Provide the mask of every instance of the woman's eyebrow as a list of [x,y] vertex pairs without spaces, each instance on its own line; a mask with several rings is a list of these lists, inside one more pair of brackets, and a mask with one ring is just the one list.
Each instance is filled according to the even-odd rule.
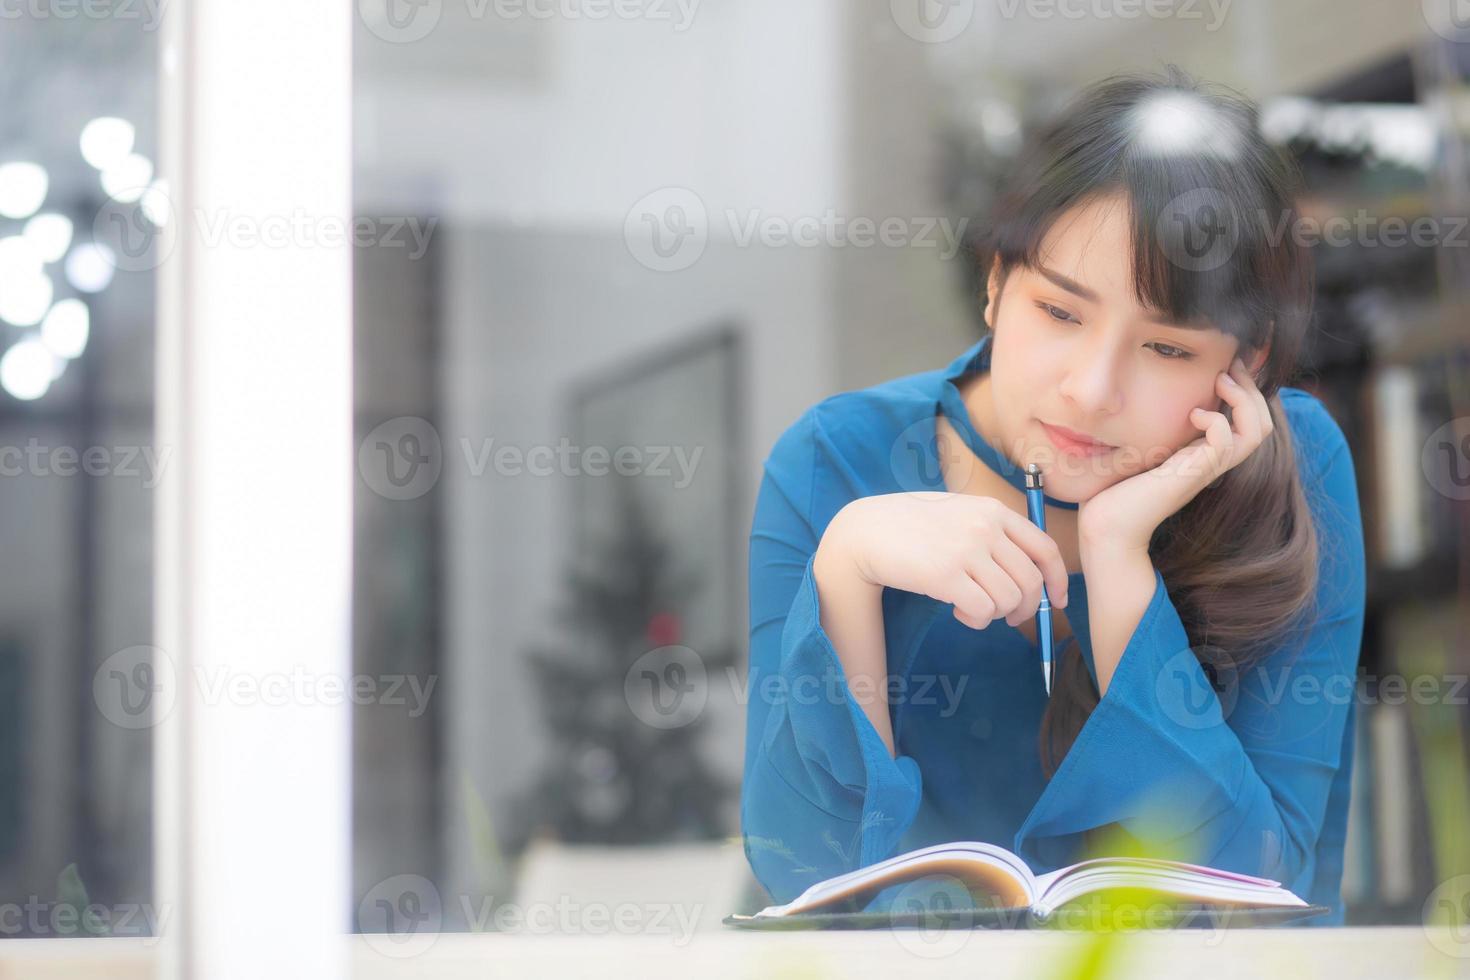
[[1095,303],[1101,301],[1098,293],[1076,281],[1056,271],[1043,266],[1037,266],[1037,272],[1060,288],[1072,293],[1085,300]]
[[[1100,302],[1099,294],[1088,287],[1054,270],[1044,266],[1037,266],[1037,272],[1057,286],[1089,302],[1096,303]],[[1145,311],[1143,318],[1156,324],[1184,329],[1188,329],[1188,325],[1176,322],[1168,317],[1165,313],[1157,311]]]

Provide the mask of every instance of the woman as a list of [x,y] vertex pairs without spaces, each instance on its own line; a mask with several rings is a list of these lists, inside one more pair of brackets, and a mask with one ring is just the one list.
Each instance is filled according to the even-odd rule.
[[[1162,76],[1118,75],[1091,87],[1021,155],[982,242],[987,335],[946,367],[823,399],[784,432],[767,458],[750,539],[751,660],[742,817],[747,859],[774,901],[786,902],[816,881],[916,847],[953,840],[985,840],[1012,848],[1039,874],[1084,858],[1093,835],[1108,831],[1149,853],[1271,878],[1333,912],[1304,922],[1341,923],[1340,884],[1353,743],[1353,695],[1364,606],[1363,546],[1353,462],[1340,429],[1313,395],[1288,386],[1308,327],[1312,281],[1308,259],[1280,229],[1294,219],[1292,166],[1259,136],[1252,103],[1169,68]],[[1044,689],[1034,624],[1043,584],[1054,607],[1058,675],[1050,698]],[[1027,520],[1023,470],[1033,462],[1045,473],[1046,532]]]

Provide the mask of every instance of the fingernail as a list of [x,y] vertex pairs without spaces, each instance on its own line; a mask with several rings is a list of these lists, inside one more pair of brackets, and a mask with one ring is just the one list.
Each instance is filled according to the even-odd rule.
[[1230,374],[1226,373],[1222,375],[1224,379],[1229,385],[1238,387],[1238,383]]

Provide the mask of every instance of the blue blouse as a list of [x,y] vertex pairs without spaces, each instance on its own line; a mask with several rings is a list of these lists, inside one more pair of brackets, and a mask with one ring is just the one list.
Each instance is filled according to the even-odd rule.
[[[936,453],[934,419],[942,411],[978,458],[1021,490],[1024,473],[976,434],[956,384],[965,374],[989,369],[989,336],[947,366],[823,399],[786,430],[766,458],[749,540],[750,661],[741,820],[745,852],[755,875],[777,903],[788,902],[813,883],[917,847],[956,840],[983,840],[1008,846],[1040,874],[1082,859],[1085,832],[1115,823],[1153,853],[1274,879],[1332,913],[1298,921],[1306,925],[1341,924],[1340,889],[1353,748],[1357,667],[1364,614],[1364,550],[1353,461],[1341,430],[1316,397],[1287,386],[1279,392],[1319,537],[1319,617],[1280,641],[1280,649],[1236,677],[1209,679],[1196,658],[1162,576],[1104,694],[1051,780],[1042,773],[1036,743],[1046,699],[1037,648],[1001,619],[977,632],[954,619],[952,604],[888,587],[882,592],[890,712],[897,754],[894,758],[853,696],[821,619],[811,560],[827,523],[849,500],[874,494],[945,488]],[[1067,617],[1094,680],[1084,577],[1070,575]],[[878,909],[892,888],[867,905]]]

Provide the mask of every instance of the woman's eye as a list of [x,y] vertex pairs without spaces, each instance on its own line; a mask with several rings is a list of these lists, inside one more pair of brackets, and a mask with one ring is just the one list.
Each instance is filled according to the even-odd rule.
[[1046,312],[1053,318],[1060,321],[1069,322],[1075,322],[1074,318],[1065,311],[1044,302],[1038,302],[1038,306]]
[[1189,360],[1195,356],[1192,353],[1170,345],[1162,344],[1157,344],[1153,345],[1165,359]]
[[[1153,344],[1152,346],[1166,359],[1186,361],[1193,359],[1195,355],[1188,351],[1166,344]],[[1070,313],[1043,301],[1037,301],[1036,305],[1055,320],[1062,322],[1078,322]]]

